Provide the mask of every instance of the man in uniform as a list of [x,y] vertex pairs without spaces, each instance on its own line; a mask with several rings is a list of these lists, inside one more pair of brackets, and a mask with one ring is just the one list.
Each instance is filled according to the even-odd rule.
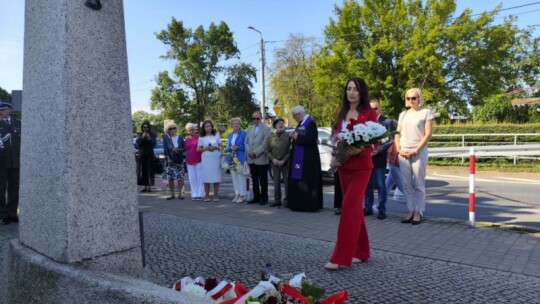
[[[12,116],[11,117],[12,105],[10,102],[4,102],[0,101],[0,225],[6,225],[10,223],[19,221],[17,213],[19,200],[20,158],[21,128],[21,121]],[[6,197],[6,189],[7,191],[7,200]]]
[[[274,203],[270,205],[270,207],[281,206],[283,201],[284,207],[288,207],[286,199],[286,195],[288,191],[288,164],[290,145],[289,135],[285,132],[284,119],[278,118],[273,123],[276,132],[272,133],[269,138],[267,150],[267,155],[270,161],[273,175],[274,189]],[[283,177],[285,185],[285,192],[284,197],[282,197],[281,186],[281,181]]]

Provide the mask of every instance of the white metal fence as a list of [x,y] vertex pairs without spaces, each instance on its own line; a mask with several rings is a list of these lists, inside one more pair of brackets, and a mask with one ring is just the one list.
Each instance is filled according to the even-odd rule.
[[[453,142],[457,146],[445,147],[429,147],[429,156],[434,158],[455,157],[461,157],[463,162],[468,155],[470,147],[475,147],[477,158],[490,158],[501,157],[514,158],[514,165],[519,158],[535,159],[540,160],[540,142],[519,141],[520,138],[533,136],[534,137],[540,137],[539,133],[497,133],[493,134],[436,134],[432,137],[455,138],[459,138],[461,141],[443,141],[446,145]],[[475,138],[484,139],[487,137],[504,137],[513,139],[513,141],[508,141],[496,142],[483,140],[479,141],[470,140]]]

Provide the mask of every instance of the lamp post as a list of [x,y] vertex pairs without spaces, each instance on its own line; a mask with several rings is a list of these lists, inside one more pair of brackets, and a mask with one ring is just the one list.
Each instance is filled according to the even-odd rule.
[[262,117],[263,121],[265,118],[265,67],[264,46],[264,42],[263,37],[261,32],[252,26],[248,26],[248,29],[254,30],[260,34],[260,51],[261,73],[261,95],[260,110]]

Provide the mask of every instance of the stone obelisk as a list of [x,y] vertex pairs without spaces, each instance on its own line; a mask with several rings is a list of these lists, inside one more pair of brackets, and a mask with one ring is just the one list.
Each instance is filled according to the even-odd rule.
[[121,0],[103,1],[104,6],[97,11],[85,5],[85,1],[59,0],[27,0],[26,4],[24,58],[22,147],[20,213],[20,243],[58,262],[77,263],[88,268],[138,276],[142,275],[142,266],[135,177],[135,167],[132,144],[131,113],[123,5]]
[[139,225],[134,153],[132,145],[131,114],[123,4],[123,0],[26,0],[25,21],[23,90],[19,240],[12,240],[6,248],[0,276],[0,303],[58,304],[63,303],[113,303],[117,304],[168,303],[208,303],[208,300],[176,292],[139,279],[143,274]]

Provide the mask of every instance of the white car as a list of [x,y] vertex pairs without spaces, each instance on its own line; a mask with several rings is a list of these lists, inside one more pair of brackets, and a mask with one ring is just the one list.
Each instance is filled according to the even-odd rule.
[[[330,168],[330,164],[332,159],[332,153],[333,147],[330,139],[331,133],[331,128],[325,127],[319,127],[318,130],[318,147],[320,155],[322,176],[324,177],[333,178],[333,173],[329,172]],[[286,128],[285,131],[288,132],[292,132],[296,129],[292,128]],[[272,176],[271,170],[269,170],[271,175]]]
[[320,127],[318,130],[318,147],[320,155],[321,163],[321,170],[324,177],[333,177],[333,174],[329,172],[330,168],[330,164],[332,159],[332,152],[333,148],[330,137],[331,137],[331,128],[324,127]]

